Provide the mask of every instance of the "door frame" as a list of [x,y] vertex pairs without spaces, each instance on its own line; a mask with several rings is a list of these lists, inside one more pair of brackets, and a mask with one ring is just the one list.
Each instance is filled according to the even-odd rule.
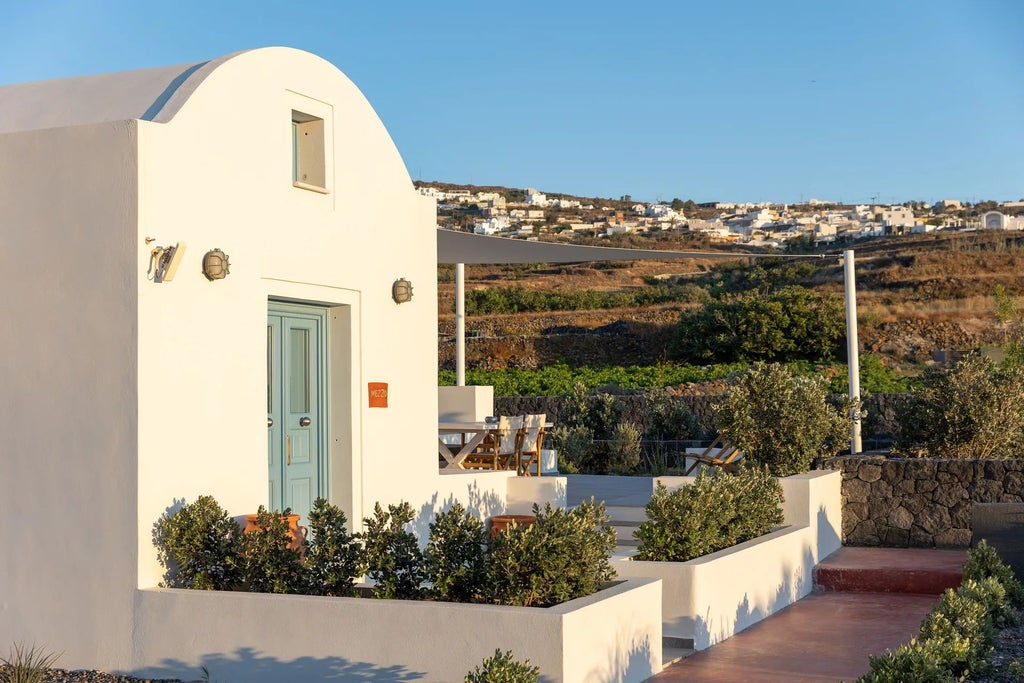
[[[319,332],[317,343],[317,361],[319,369],[316,394],[317,408],[314,419],[317,426],[317,483],[314,498],[321,497],[331,501],[331,479],[329,449],[330,420],[326,417],[331,414],[328,404],[328,384],[331,377],[329,345],[330,343],[328,313],[330,307],[314,303],[298,303],[292,300],[285,301],[269,297],[267,304],[267,315],[278,315],[318,320]],[[282,471],[282,488],[285,475]],[[284,500],[282,490],[282,505]]]

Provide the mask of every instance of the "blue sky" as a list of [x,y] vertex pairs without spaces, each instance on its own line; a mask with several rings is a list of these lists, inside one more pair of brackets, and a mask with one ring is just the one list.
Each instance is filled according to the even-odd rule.
[[1019,0],[755,1],[686,1],[411,2],[179,0],[170,4],[100,0],[7,1],[0,5],[0,84],[197,61],[248,48],[282,44],[314,52],[335,64],[363,90],[391,133],[414,179],[538,188],[587,196],[734,201],[797,201],[813,197],[848,202],[959,199],[1024,199],[1024,3]]

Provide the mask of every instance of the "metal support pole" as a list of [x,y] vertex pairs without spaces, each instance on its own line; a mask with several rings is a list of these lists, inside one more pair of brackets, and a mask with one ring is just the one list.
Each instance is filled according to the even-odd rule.
[[465,386],[465,286],[464,282],[465,264],[458,262],[455,266],[455,312],[456,328],[455,332],[456,338],[456,386]]
[[860,392],[859,379],[859,352],[854,264],[854,250],[844,250],[845,295],[847,335],[848,372],[849,394],[851,399],[857,400],[858,404],[853,410],[850,454],[857,454],[862,451],[861,426],[859,407]]

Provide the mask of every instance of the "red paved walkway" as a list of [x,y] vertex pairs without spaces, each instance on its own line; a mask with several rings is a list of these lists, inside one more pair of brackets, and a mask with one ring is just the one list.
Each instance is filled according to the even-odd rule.
[[869,654],[878,654],[906,642],[918,633],[922,620],[938,601],[935,595],[831,592],[815,593],[723,642],[672,665],[650,680],[662,682],[677,681],[691,683],[795,683],[852,681],[867,672]]

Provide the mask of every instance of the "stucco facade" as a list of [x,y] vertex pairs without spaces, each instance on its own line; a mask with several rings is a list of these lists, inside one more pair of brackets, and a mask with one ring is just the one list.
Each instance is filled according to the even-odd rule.
[[[0,88],[0,330],[2,405],[0,412],[0,510],[8,521],[0,530],[0,642],[42,643],[63,652],[63,665],[128,670],[161,664],[147,660],[139,590],[156,586],[162,574],[152,543],[153,525],[165,510],[210,493],[235,516],[253,512],[273,496],[268,490],[268,309],[278,302],[315,308],[324,315],[320,400],[314,420],[319,428],[318,488],[357,522],[378,502],[410,501],[421,513],[421,531],[434,511],[457,499],[486,514],[504,509],[509,477],[505,472],[439,476],[437,464],[435,201],[417,193],[384,126],[359,90],[327,61],[297,50],[268,47],[193,65]],[[314,190],[293,183],[295,117],[323,121],[324,176]],[[174,280],[153,278],[152,250],[187,243]],[[202,255],[217,247],[229,254],[230,275],[212,282],[202,275]],[[398,305],[392,298],[392,282],[401,277],[413,282],[414,299]],[[388,383],[387,407],[369,407],[370,382]],[[182,667],[197,664],[182,652]]]

